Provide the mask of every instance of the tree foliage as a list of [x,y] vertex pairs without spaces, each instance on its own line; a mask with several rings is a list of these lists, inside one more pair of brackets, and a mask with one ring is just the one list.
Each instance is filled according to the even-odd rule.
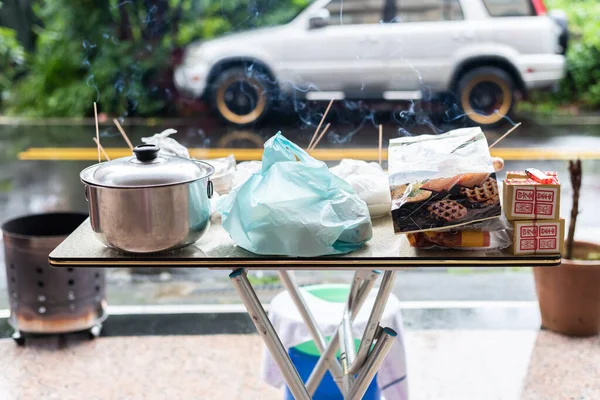
[[[567,76],[561,83],[559,91],[548,99],[555,104],[575,103],[581,106],[596,108],[600,106],[600,3],[596,0],[547,0],[547,4],[550,9],[560,9],[566,12],[569,22],[569,29],[571,36],[567,53]],[[549,100],[538,97],[538,101]]]
[[15,31],[4,27],[0,27],[0,101],[4,96],[5,91],[9,90],[15,77],[21,72],[23,68],[25,55],[23,49],[17,40]]
[[15,84],[8,109],[10,113],[35,117],[73,117],[89,115],[93,101],[98,101],[102,111],[116,115],[130,115],[153,116],[172,112],[173,94],[171,86],[170,55],[173,49],[187,44],[196,39],[209,38],[228,32],[283,22],[305,5],[306,0],[226,0],[38,0],[34,6],[34,12],[40,23],[32,28],[38,34],[35,49],[29,56],[28,73]]
[[596,0],[588,0],[584,1],[574,1],[567,3],[569,14],[569,18],[575,34],[580,37],[574,40],[568,52],[568,70],[571,80],[566,82],[568,90],[572,87],[574,95],[585,104],[596,107],[600,106],[600,3]]

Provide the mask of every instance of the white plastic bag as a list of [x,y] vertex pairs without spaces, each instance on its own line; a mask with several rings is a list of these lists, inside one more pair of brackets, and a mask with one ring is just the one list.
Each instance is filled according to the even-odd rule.
[[[231,185],[230,189],[226,192],[219,192],[219,202],[228,196],[230,192],[234,190],[245,183],[252,175],[261,171],[262,167],[262,161],[248,161],[246,162],[242,162],[238,164],[232,174]],[[213,215],[213,220],[216,221],[216,219],[221,217],[217,209]]]
[[169,136],[178,132],[174,129],[167,129],[162,132],[154,135],[150,137],[143,138],[141,139],[143,143],[157,145],[160,149],[160,153],[164,153],[166,155],[183,157],[184,158],[191,159],[188,149],[184,146],[180,144],[174,139],[170,138]]
[[374,162],[368,163],[361,160],[343,159],[339,165],[331,168],[330,171],[350,184],[361,199],[367,204],[371,217],[377,217],[387,215],[391,210],[391,195],[389,189],[389,183],[388,176],[383,170],[380,165]]
[[217,209],[218,205],[222,198],[222,196],[215,190],[214,192],[213,190],[213,195],[210,199],[210,208],[211,222],[215,223],[220,221],[220,214]]
[[234,175],[236,168],[236,160],[233,154],[226,157],[213,159],[201,160],[211,165],[216,169],[211,179],[213,182],[214,188],[219,194],[223,195],[229,193],[232,188]]
[[232,190],[240,186],[248,180],[252,175],[261,171],[262,167],[262,161],[249,161],[247,162],[242,162],[238,164],[235,172],[233,177]]

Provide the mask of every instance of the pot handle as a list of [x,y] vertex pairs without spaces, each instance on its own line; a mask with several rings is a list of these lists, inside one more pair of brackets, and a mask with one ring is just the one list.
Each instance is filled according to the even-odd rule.
[[213,182],[209,179],[207,183],[207,194],[209,199],[213,197],[214,191]]
[[143,162],[150,162],[156,159],[158,156],[160,149],[157,145],[151,144],[143,144],[136,146],[133,150],[133,152],[138,161]]

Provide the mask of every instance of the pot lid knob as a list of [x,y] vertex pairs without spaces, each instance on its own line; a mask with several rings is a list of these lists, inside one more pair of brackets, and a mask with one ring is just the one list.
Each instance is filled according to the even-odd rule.
[[144,144],[134,147],[133,151],[138,161],[143,162],[149,162],[155,160],[158,156],[160,149],[157,145],[151,144]]

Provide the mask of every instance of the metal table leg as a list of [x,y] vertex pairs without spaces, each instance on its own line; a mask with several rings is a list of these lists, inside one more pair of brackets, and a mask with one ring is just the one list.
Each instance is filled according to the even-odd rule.
[[[283,284],[290,295],[310,332],[314,342],[321,354],[324,352],[327,345],[327,342],[319,327],[303,298],[292,272],[281,270],[279,274]],[[328,360],[329,362],[329,369],[339,389],[343,392],[340,382],[342,378],[342,368],[336,358],[332,358]]]
[[[331,339],[312,372],[307,382],[307,387],[309,394],[313,395],[325,374],[327,365],[330,359],[335,358],[335,354],[339,347],[341,324],[334,334]],[[356,317],[373,286],[379,274],[377,271],[369,271],[368,275],[363,278],[359,270],[355,275],[352,286],[358,286],[359,290],[355,291],[351,288],[350,293],[350,298],[352,305],[350,312],[350,317],[351,321]],[[357,297],[352,297],[354,291]]]
[[[379,327],[379,323],[396,274],[391,271],[386,272],[373,307],[359,350],[363,348],[365,339],[369,342],[363,363],[353,362],[354,354],[354,342],[351,330],[351,324],[367,297],[375,282],[378,272],[372,271],[365,276],[365,271],[358,271],[353,280],[346,305],[342,322],[330,341],[325,347],[325,340],[304,300],[294,279],[286,272],[281,274],[282,280],[288,289],[295,303],[319,346],[322,353],[305,386],[270,321],[247,277],[245,269],[241,268],[231,272],[230,278],[254,323],[282,374],[284,379],[295,399],[300,400],[309,400],[323,378],[328,366],[334,371],[341,367],[335,358],[335,352],[342,342],[343,373],[342,374],[344,399],[357,400],[362,398],[390,349],[396,334],[392,329]],[[368,351],[374,341],[377,341],[372,351]]]
[[[355,357],[355,345],[352,330],[349,307],[346,307],[339,332],[341,348],[340,359],[342,363],[343,373],[343,392],[346,397],[353,386],[354,380],[354,376],[349,371],[350,367],[354,361]],[[348,306],[352,302],[350,297],[348,300]]]
[[396,271],[385,271],[373,308],[370,315],[357,353],[355,362],[350,367],[350,373],[354,374],[358,373],[360,369],[364,364],[372,345],[379,327],[382,315],[390,294],[392,290],[396,275]]
[[277,364],[291,392],[296,400],[310,400],[311,398],[304,384],[292,362],[286,350],[281,342],[248,279],[244,269],[239,269],[232,272],[229,276],[236,289],[255,325],[259,334],[263,339]]
[[355,382],[345,399],[354,400],[359,400],[363,397],[388,353],[390,351],[397,333],[393,329],[387,328],[383,328],[377,337],[377,341],[373,349],[368,355],[364,367],[362,367],[358,376]]
[[363,276],[361,272],[357,271],[353,280],[345,306],[342,320],[339,331],[340,353],[340,361],[342,362],[343,374],[343,393],[346,398],[354,384],[354,374],[350,374],[350,368],[356,356],[356,351],[352,328],[352,319],[351,314],[356,302],[359,292],[364,280],[370,279],[374,280],[376,275]]

